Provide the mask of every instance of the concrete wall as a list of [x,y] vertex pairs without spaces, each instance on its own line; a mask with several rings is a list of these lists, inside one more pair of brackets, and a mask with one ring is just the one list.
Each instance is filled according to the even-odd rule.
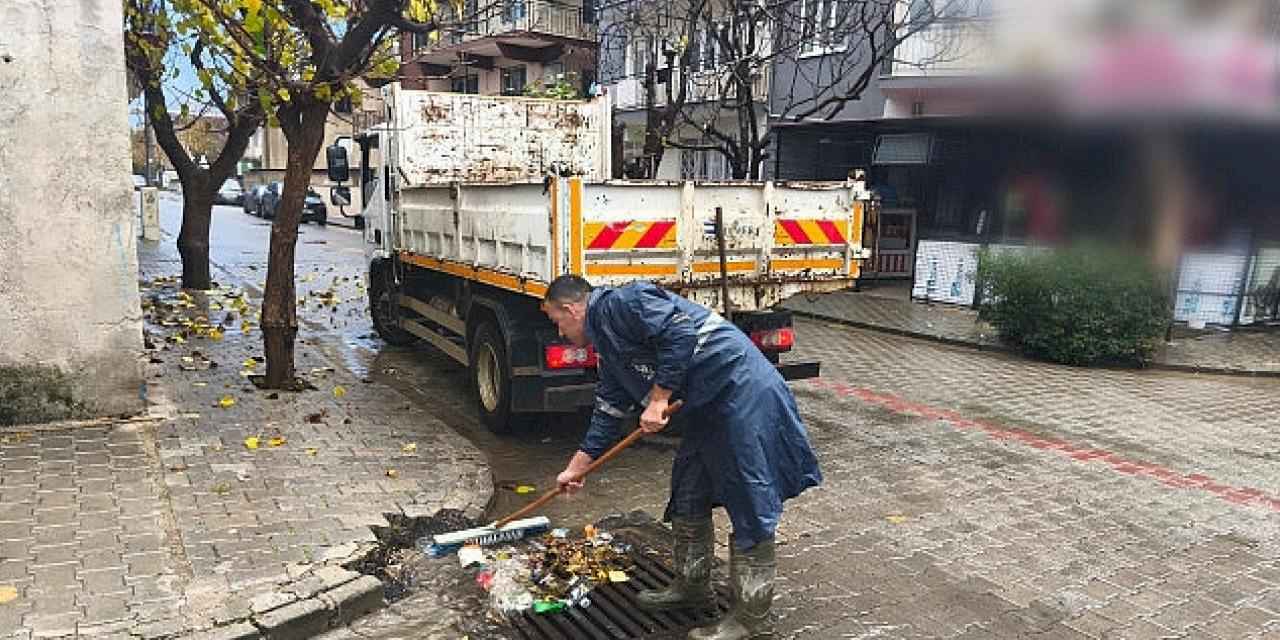
[[0,142],[0,374],[24,364],[63,371],[72,396],[88,414],[115,414],[142,409],[140,365],[142,334],[135,241],[137,216],[133,210],[121,6],[119,0],[5,0],[0,6]]

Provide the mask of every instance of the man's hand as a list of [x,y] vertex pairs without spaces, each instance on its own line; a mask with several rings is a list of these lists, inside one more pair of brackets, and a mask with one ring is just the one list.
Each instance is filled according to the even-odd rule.
[[579,450],[571,459],[566,467],[557,477],[557,485],[568,494],[574,494],[585,486],[585,479],[581,476],[592,461],[591,457]]
[[668,405],[667,399],[652,396],[642,415],[639,422],[639,427],[648,434],[653,434],[661,431],[666,427],[669,422],[669,418],[665,415]]

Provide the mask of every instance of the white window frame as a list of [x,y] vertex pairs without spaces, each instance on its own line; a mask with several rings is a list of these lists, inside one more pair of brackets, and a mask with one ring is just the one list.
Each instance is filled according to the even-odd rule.
[[[832,45],[826,41],[839,22],[838,12],[841,4],[841,0],[800,0],[800,33],[804,41],[801,45],[799,54],[801,58],[807,58],[843,52],[847,50],[849,44],[847,36],[837,45]],[[827,15],[826,25],[819,25],[816,19],[812,20],[813,16],[808,15],[808,11],[811,5],[816,5],[818,12],[818,16]]]

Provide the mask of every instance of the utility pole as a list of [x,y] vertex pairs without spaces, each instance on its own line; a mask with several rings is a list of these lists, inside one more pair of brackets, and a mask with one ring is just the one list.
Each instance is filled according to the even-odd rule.
[[152,156],[151,135],[151,121],[149,104],[144,94],[143,102],[144,120],[144,177],[146,186],[153,186]]

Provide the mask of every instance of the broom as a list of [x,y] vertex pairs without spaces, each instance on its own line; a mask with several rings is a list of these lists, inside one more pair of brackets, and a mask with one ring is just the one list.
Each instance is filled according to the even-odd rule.
[[[533,502],[509,515],[487,526],[434,535],[428,553],[433,556],[447,555],[465,544],[491,545],[517,541],[526,536],[548,530],[550,523],[549,519],[543,516],[518,520],[539,508],[564,492],[563,486],[558,486],[553,490],[547,491]],[[582,479],[589,475],[645,435],[643,429],[637,428],[594,461],[582,473],[578,479]],[[668,420],[684,403],[678,400],[668,405],[662,416]]]

